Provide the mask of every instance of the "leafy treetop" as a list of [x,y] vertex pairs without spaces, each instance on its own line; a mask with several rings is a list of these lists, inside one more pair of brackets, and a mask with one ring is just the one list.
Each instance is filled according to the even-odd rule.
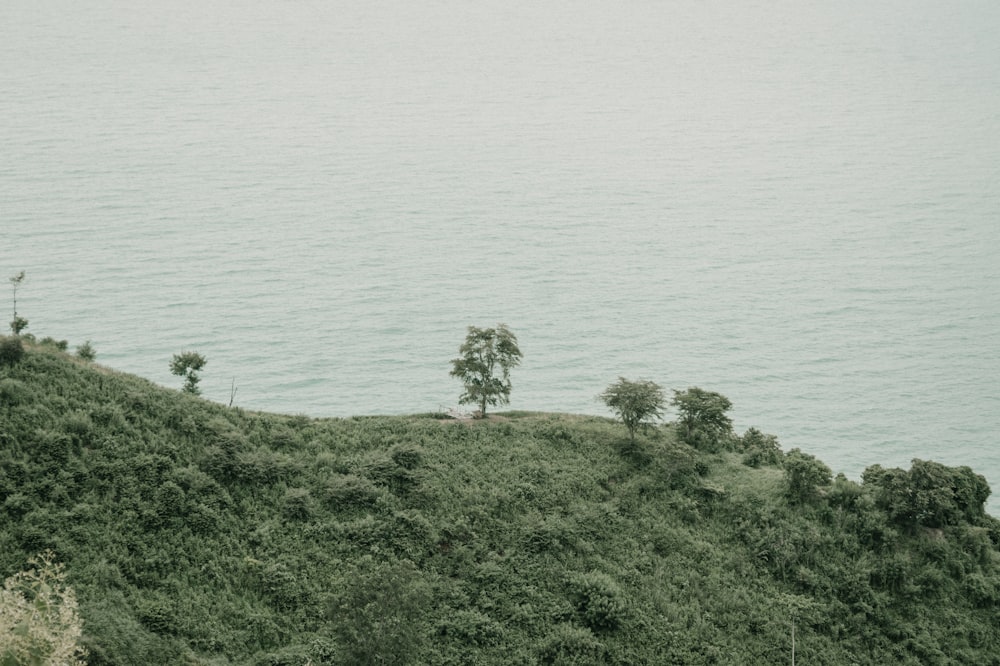
[[175,354],[170,365],[172,374],[185,378],[185,383],[182,391],[193,394],[198,395],[200,392],[197,385],[200,379],[196,372],[201,370],[207,362],[204,356],[195,352],[183,352],[180,354]]
[[464,390],[459,400],[461,404],[477,404],[479,408],[478,418],[485,418],[487,405],[508,404],[511,390],[510,370],[520,364],[522,356],[515,334],[502,322],[494,328],[469,327],[465,341],[459,348],[460,357],[452,360],[453,367],[450,374],[463,382]]
[[679,422],[682,436],[687,443],[698,448],[713,450],[728,436],[732,434],[732,420],[725,414],[732,406],[730,400],[721,394],[693,387],[683,391],[675,390],[671,405],[677,408],[680,414]]
[[665,397],[662,388],[654,382],[647,380],[630,381],[623,377],[619,377],[618,381],[610,385],[599,397],[608,407],[617,414],[628,430],[631,441],[635,442],[635,433],[638,428],[649,424],[655,419],[662,417],[663,410],[665,403]]

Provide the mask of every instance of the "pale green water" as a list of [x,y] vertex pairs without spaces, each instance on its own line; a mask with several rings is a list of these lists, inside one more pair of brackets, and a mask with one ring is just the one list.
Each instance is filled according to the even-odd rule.
[[855,478],[870,463],[907,466],[914,456],[973,466],[1000,489],[998,381],[1000,338],[1000,4],[993,2],[638,2],[623,12],[615,2],[87,2],[6,0],[0,7],[0,271],[29,273],[17,300],[34,333],[95,343],[101,362],[172,386],[170,355],[191,348],[209,357],[202,384],[208,397],[226,403],[235,377],[239,406],[321,416],[425,411],[454,406],[460,389],[447,371],[467,326],[507,322],[519,336],[526,359],[515,375],[512,408],[605,413],[593,397],[619,375],[651,378],[673,389],[698,385],[730,396],[740,430],[754,424]]

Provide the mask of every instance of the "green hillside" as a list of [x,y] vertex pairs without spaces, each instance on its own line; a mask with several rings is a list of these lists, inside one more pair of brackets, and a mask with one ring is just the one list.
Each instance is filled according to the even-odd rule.
[[20,362],[0,367],[0,579],[20,571],[31,556],[52,549],[79,601],[88,664],[755,664],[791,664],[793,630],[796,664],[1000,664],[1000,522],[982,512],[989,488],[972,470],[916,461],[910,470],[869,468],[862,483],[832,478],[824,465],[800,451],[781,452],[774,439],[755,431],[700,450],[681,442],[672,424],[647,431],[631,446],[625,428],[609,419],[545,413],[506,413],[484,421],[455,421],[439,415],[322,419],[247,412],[210,402],[71,357],[51,345],[30,344]]

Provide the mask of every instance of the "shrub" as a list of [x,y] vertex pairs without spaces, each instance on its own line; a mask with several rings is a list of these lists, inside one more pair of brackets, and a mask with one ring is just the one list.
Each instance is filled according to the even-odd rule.
[[5,404],[11,406],[15,406],[20,404],[26,402],[30,395],[30,392],[23,382],[13,379],[7,378],[0,381],[0,404]]
[[349,474],[334,476],[327,481],[323,489],[323,501],[330,509],[343,510],[371,507],[375,505],[380,494],[378,488],[368,479]]
[[539,662],[543,664],[549,664],[553,666],[599,664],[605,663],[605,649],[601,642],[594,636],[590,630],[567,623],[563,623],[556,626],[542,641],[538,647]]
[[96,351],[92,345],[90,340],[88,340],[76,348],[76,356],[81,359],[88,362],[96,360]]
[[744,454],[742,461],[744,465],[755,468],[765,465],[777,465],[781,463],[782,453],[777,439],[774,435],[766,434],[751,426],[740,439]]
[[818,495],[817,486],[830,484],[831,478],[831,469],[812,455],[801,452],[798,448],[794,448],[786,456],[784,464],[787,487],[786,491],[787,495],[793,502],[802,503],[815,499]]
[[400,444],[393,447],[390,453],[391,459],[400,467],[407,470],[413,470],[421,466],[423,459],[423,455],[422,451],[419,447],[411,445]]
[[69,436],[75,445],[88,445],[91,441],[94,430],[94,424],[90,416],[85,412],[78,410],[64,416],[61,421],[61,428],[65,434]]
[[186,501],[186,496],[184,490],[177,484],[172,481],[166,481],[157,488],[155,495],[155,510],[158,516],[165,518],[177,517],[181,516],[185,513]]
[[984,504],[990,493],[990,488],[984,477],[975,473],[968,467],[951,468],[936,462],[913,459],[909,472],[898,468],[885,469],[878,465],[873,465],[865,470],[862,477],[865,486],[874,487],[878,506],[884,510],[893,522],[911,528],[918,526],[935,528],[958,524],[963,521],[973,521],[983,516]]
[[312,499],[309,490],[304,488],[288,488],[283,495],[281,510],[282,514],[286,519],[293,520],[304,520],[309,519],[313,512]]
[[151,631],[158,634],[172,634],[177,632],[178,624],[176,613],[170,600],[157,595],[157,598],[145,598],[139,601],[136,606],[136,615],[141,624]]
[[342,663],[371,664],[398,664],[421,663],[419,656],[425,645],[427,632],[423,622],[431,603],[431,588],[411,562],[403,560],[392,563],[377,563],[365,557],[359,563],[358,569],[346,579],[351,583],[329,609],[336,633],[344,650]]
[[4,337],[0,342],[0,365],[4,365],[12,367],[21,361],[25,353],[22,341],[19,337]]
[[572,577],[569,582],[577,607],[583,621],[587,626],[596,631],[616,629],[622,622],[626,614],[626,604],[624,595],[616,582],[609,575],[599,572],[594,571]]
[[504,635],[503,627],[486,615],[476,610],[466,610],[462,609],[450,615],[439,628],[441,634],[455,638],[466,644],[478,646],[497,645]]
[[66,351],[68,347],[68,340],[57,340],[48,336],[38,341],[41,346],[51,347],[60,351]]

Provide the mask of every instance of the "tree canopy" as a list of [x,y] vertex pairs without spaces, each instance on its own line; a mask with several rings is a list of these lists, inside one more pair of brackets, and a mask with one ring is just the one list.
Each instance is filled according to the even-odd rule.
[[200,393],[198,386],[201,377],[196,373],[201,370],[207,362],[204,356],[195,352],[183,352],[179,354],[175,354],[171,362],[170,367],[172,374],[185,378],[185,383],[182,391],[197,395]]
[[459,378],[463,382],[464,390],[459,399],[460,404],[475,404],[479,406],[478,417],[484,419],[488,405],[508,404],[511,390],[510,370],[520,364],[522,356],[515,334],[504,324],[499,324],[494,328],[478,328],[470,325],[465,341],[459,348],[460,357],[452,360],[453,367],[449,375]]
[[728,398],[718,393],[704,390],[697,387],[692,387],[684,391],[675,390],[671,405],[677,408],[682,436],[686,442],[697,448],[709,450],[717,448],[724,438],[732,434],[732,421],[726,414],[732,405]]
[[638,428],[648,425],[655,419],[661,418],[665,404],[665,398],[662,388],[654,382],[647,380],[630,381],[623,377],[619,377],[618,381],[610,385],[599,397],[609,408],[616,413],[628,430],[631,441],[635,442],[635,434]]

